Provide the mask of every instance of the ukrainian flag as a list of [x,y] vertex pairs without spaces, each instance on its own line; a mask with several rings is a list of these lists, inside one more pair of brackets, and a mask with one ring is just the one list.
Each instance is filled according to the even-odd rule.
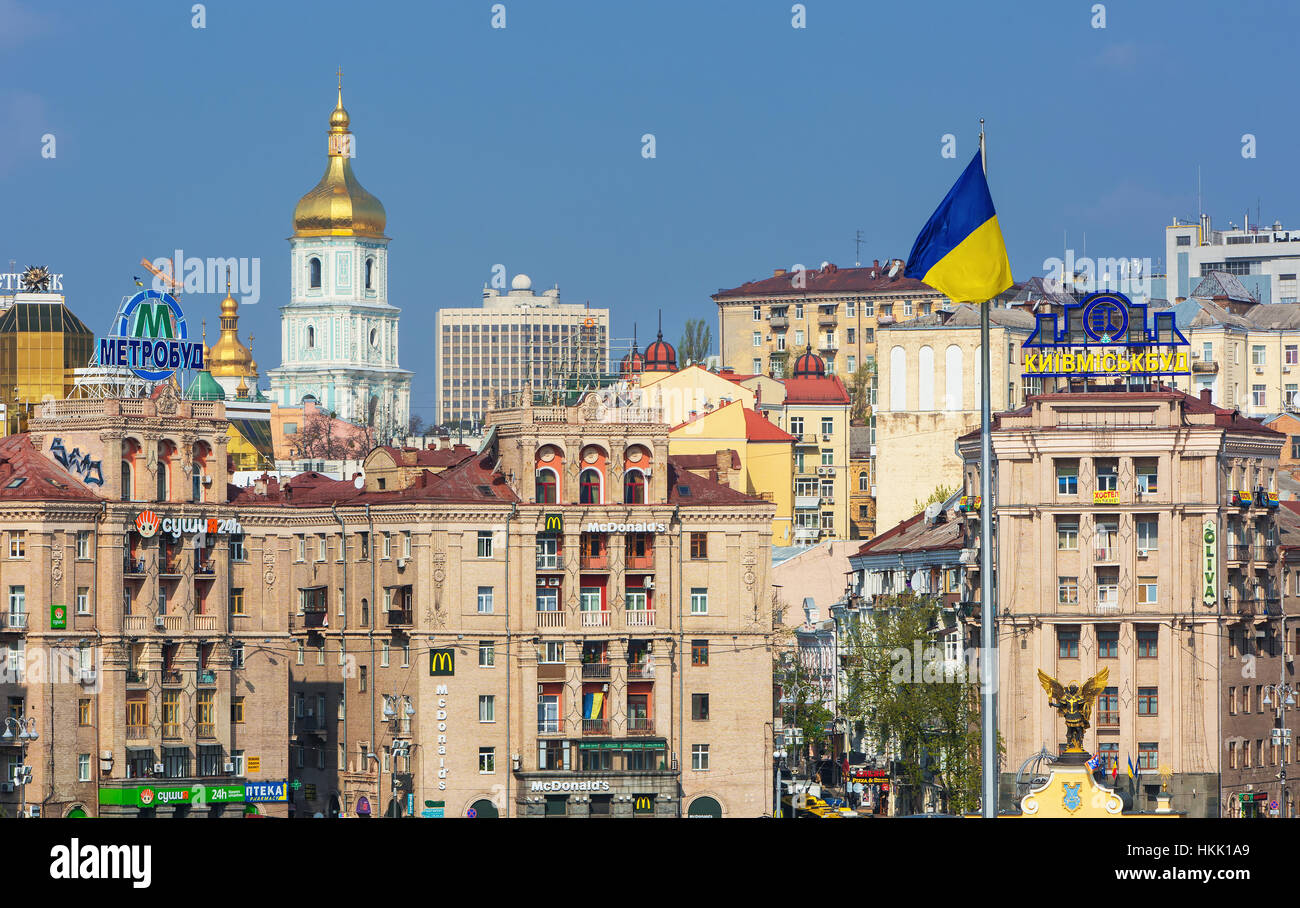
[[924,227],[915,242],[904,271],[905,276],[922,280],[955,302],[983,302],[991,299],[1012,285],[1013,281],[1005,245],[984,173],[982,147]]
[[1134,769],[1130,754],[1127,758],[1128,766],[1128,774],[1130,779],[1134,778]]
[[593,720],[602,718],[602,708],[604,696],[602,692],[593,692],[583,694],[583,719]]

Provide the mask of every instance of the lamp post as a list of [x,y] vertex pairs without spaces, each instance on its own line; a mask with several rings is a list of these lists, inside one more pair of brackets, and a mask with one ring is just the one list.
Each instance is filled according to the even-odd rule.
[[1291,730],[1285,727],[1285,711],[1296,707],[1296,689],[1285,682],[1264,685],[1261,706],[1270,706],[1276,698],[1276,723],[1272,733],[1272,743],[1277,747],[1279,755],[1279,771],[1277,775],[1280,785],[1278,804],[1280,811],[1285,809],[1287,777],[1286,772],[1286,755],[1291,736]]
[[[401,717],[408,720],[416,713],[409,695],[383,694],[384,705],[382,714],[390,723],[399,718],[399,709]],[[395,819],[400,815],[400,808],[397,804],[396,765],[396,756],[410,757],[411,742],[394,736],[392,747],[393,764],[390,770],[390,801]],[[382,763],[376,755],[377,767],[377,794],[381,794]]]
[[21,795],[20,808],[20,817],[27,814],[26,785],[31,781],[31,770],[26,761],[28,743],[39,738],[35,718],[13,717],[5,717],[5,730],[0,737],[5,743],[9,743],[16,737],[20,743],[21,753],[21,762],[15,775],[15,783],[19,786]]

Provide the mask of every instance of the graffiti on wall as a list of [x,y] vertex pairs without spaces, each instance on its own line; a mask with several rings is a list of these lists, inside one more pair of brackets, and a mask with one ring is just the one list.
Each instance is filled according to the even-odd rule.
[[63,466],[72,473],[81,477],[86,484],[103,485],[102,464],[101,460],[92,460],[89,454],[82,454],[78,448],[74,448],[71,453],[67,453],[60,437],[55,437],[52,441],[50,449],[51,455]]

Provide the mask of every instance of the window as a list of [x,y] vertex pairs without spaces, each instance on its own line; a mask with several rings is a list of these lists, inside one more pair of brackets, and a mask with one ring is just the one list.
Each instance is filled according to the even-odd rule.
[[403,557],[408,559],[411,557],[412,547],[412,537],[410,531],[403,531]]
[[494,611],[494,588],[490,586],[479,586],[477,592],[477,612],[480,614],[492,614]]
[[1286,345],[1284,349],[1284,364],[1288,366],[1294,366],[1300,363],[1300,346],[1294,345]]
[[297,650],[296,665],[305,665],[305,645],[304,641],[300,640],[297,643]]
[[89,587],[82,586],[77,588],[76,595],[76,614],[81,615],[88,615],[91,613]]
[[1158,650],[1158,630],[1154,628],[1147,628],[1139,627],[1137,631],[1138,658],[1157,658]]
[[76,534],[76,555],[77,559],[84,560],[90,558],[90,531],[78,531]]
[[1135,461],[1135,468],[1138,491],[1145,494],[1154,493],[1158,490],[1157,463],[1156,458],[1140,458]]
[[760,347],[762,344],[762,333],[757,331],[752,333],[752,346],[756,347]]
[[1262,345],[1252,345],[1251,352],[1251,361],[1253,366],[1262,366],[1266,365],[1266,358],[1265,347]]
[[794,316],[796,319],[800,319],[804,318],[804,307],[802,303],[796,303],[794,309],[795,307],[795,312]]
[[495,723],[495,710],[494,695],[480,695],[478,699],[479,722],[484,723]]
[[1116,491],[1118,479],[1117,461],[1108,459],[1096,461],[1096,491]]
[[600,473],[593,469],[585,469],[580,476],[580,504],[601,504],[601,482]]
[[1300,436],[1291,436],[1291,455],[1292,459],[1300,460]]
[[1058,550],[1078,550],[1078,526],[1077,519],[1073,519],[1069,522],[1062,521],[1058,519],[1057,525],[1058,543]]
[[370,560],[370,542],[369,533],[365,532],[360,532],[358,536],[360,544],[360,560]]
[[692,693],[692,719],[698,721],[705,721],[709,719],[709,694]]
[[[381,667],[389,667],[390,662],[391,644],[387,639],[381,642]],[[301,648],[299,664],[302,664],[301,657]]]
[[638,470],[630,470],[625,474],[624,489],[624,504],[644,504],[646,500],[646,485],[645,478],[642,472]]
[[235,696],[231,698],[231,722],[234,724],[243,724],[245,721],[245,698],[242,696]]
[[1058,603],[1063,604],[1078,605],[1078,586],[1077,577],[1058,577]]
[[698,771],[707,771],[709,768],[709,745],[703,744],[697,744],[692,746],[692,769]]
[[832,417],[823,417],[821,420],[821,431],[823,435],[833,434],[834,430],[834,421]]
[[798,437],[802,436],[803,432],[804,421],[803,417],[791,417],[789,423],[790,428],[789,429],[790,434]]
[[495,773],[495,748],[489,747],[479,747],[479,774],[491,774]]
[[1135,523],[1137,542],[1138,553],[1155,551],[1158,547],[1158,520],[1154,517],[1137,517]]
[[691,646],[691,664],[694,666],[707,666],[709,663],[709,645],[707,640],[693,640]]
[[358,690],[361,692],[365,692],[368,688],[368,666],[359,666],[358,685]]
[[[319,258],[313,257],[308,261],[309,269],[309,289],[320,289],[322,284],[322,273],[321,262]],[[309,336],[314,339],[314,333],[309,328]],[[312,346],[312,340],[309,340],[308,346]]]
[[753,321],[761,321],[762,317],[761,308],[760,306],[753,306],[752,311],[752,317]]
[[493,557],[493,533],[490,531],[478,531],[477,536],[477,557],[482,558],[489,558]]
[[9,627],[14,629],[26,627],[25,586],[19,585],[9,586]]
[[382,559],[391,559],[391,533],[385,532],[383,535]]
[[1079,631],[1077,626],[1072,628],[1059,628],[1057,632],[1058,642],[1058,656],[1062,659],[1077,659],[1079,655]]
[[560,732],[559,696],[552,694],[539,694],[537,715],[538,719],[538,733],[554,733]]
[[751,362],[751,370],[753,374],[760,374],[762,371],[762,360],[759,358],[753,358]]
[[556,474],[552,469],[544,468],[536,471],[535,494],[535,502],[540,503],[555,503],[557,499],[557,479]]
[[1211,362],[1214,360],[1213,345],[1211,342],[1203,342],[1202,358],[1204,362]]
[[302,562],[306,560],[305,536],[302,534],[298,534],[296,538],[296,562]]
[[708,615],[708,593],[707,588],[691,588],[690,615]]
[[230,558],[234,561],[239,562],[243,562],[247,561],[247,556],[245,548],[245,540],[243,534],[239,534],[230,536],[229,545]]
[[229,594],[229,601],[230,613],[233,615],[245,615],[244,602],[244,592],[243,588],[231,588]]
[[1265,405],[1266,385],[1257,384],[1251,386],[1252,390],[1252,405],[1256,407],[1262,407]]
[[1155,687],[1138,687],[1137,716],[1158,716],[1158,689]]
[[1138,744],[1138,759],[1137,770],[1142,771],[1153,772],[1157,770],[1159,764],[1158,743],[1154,742],[1142,742]]
[[478,661],[479,667],[493,667],[495,663],[494,641],[480,641],[478,648],[479,656]]
[[1099,627],[1097,631],[1098,645],[1098,658],[1106,658],[1115,659],[1119,657],[1119,633],[1117,628],[1103,628]]
[[230,650],[231,654],[231,662],[232,668],[244,668],[244,648],[241,642],[232,643]]
[[25,531],[19,530],[15,530],[9,532],[9,558],[25,558]]
[[1176,237],[1176,246],[1190,246],[1192,238],[1191,235],[1180,235]]
[[543,641],[538,649],[538,663],[553,664],[562,664],[564,661],[564,641]]
[[690,535],[690,555],[691,559],[705,559],[708,557],[707,548],[707,533],[703,532],[692,532]]
[[1056,466],[1057,492],[1061,495],[1076,495],[1078,490],[1078,461],[1059,461]]
[[78,782],[89,782],[91,779],[91,766],[90,761],[91,755],[88,753],[78,754],[77,760],[78,768]]
[[1157,578],[1153,577],[1138,577],[1138,606],[1152,607],[1156,606],[1158,602],[1158,587]]
[[1120,724],[1118,687],[1106,687],[1098,699],[1097,706],[1098,726],[1105,727],[1114,727]]

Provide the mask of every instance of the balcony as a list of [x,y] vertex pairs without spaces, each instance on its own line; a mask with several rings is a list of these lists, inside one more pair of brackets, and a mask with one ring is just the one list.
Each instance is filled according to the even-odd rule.
[[794,507],[797,509],[816,509],[819,507],[820,497],[816,494],[812,495],[796,495],[794,501]]
[[211,739],[216,737],[215,728],[215,723],[198,723],[196,727],[196,736],[200,739]]
[[169,668],[165,668],[161,673],[161,683],[165,686],[181,685],[182,681],[182,675],[179,669]]
[[1276,561],[1278,556],[1278,549],[1276,545],[1268,544],[1254,546],[1253,559],[1256,562],[1262,562],[1271,563]]
[[536,570],[551,571],[563,570],[562,554],[553,552],[551,553],[538,552],[536,555]]
[[805,540],[814,541],[819,538],[821,531],[818,527],[796,527],[794,533],[795,540]]
[[176,614],[171,615],[164,615],[158,616],[162,623],[161,627],[158,627],[158,620],[155,620],[154,625],[156,629],[159,629],[166,633],[178,633],[183,631],[185,619],[184,615]]
[[1094,563],[1103,564],[1117,563],[1119,559],[1118,547],[1113,545],[1104,545],[1102,546],[1097,546],[1094,553]]
[[198,670],[196,677],[197,685],[214,685],[216,682],[216,675],[214,670],[205,668]]
[[818,325],[822,328],[835,328],[838,324],[838,316],[834,313],[821,312],[818,316]]
[[1281,598],[1267,597],[1260,600],[1263,604],[1264,610],[1264,614],[1271,617],[1278,617],[1283,615]]
[[819,439],[817,433],[803,433],[805,432],[795,433],[791,432],[796,436],[795,447],[817,447],[819,444]]
[[139,577],[145,575],[146,571],[144,559],[134,557],[125,559],[123,567],[124,575],[128,577]]
[[159,572],[160,576],[169,577],[179,577],[183,572],[182,561],[180,557],[176,557],[159,561]]
[[602,662],[593,662],[582,664],[582,676],[583,680],[607,681],[611,678],[611,667],[610,663]]
[[199,632],[216,632],[218,629],[218,616],[214,614],[193,614],[192,621],[193,630]]
[[150,730],[148,725],[128,725],[126,728],[126,736],[128,740],[148,740],[150,736]]
[[1096,610],[1098,614],[1109,615],[1118,614],[1120,610],[1119,604],[1117,598],[1098,598],[1096,605]]
[[412,627],[414,622],[413,610],[391,609],[386,614],[388,627],[393,628]]
[[580,570],[609,570],[609,562],[607,549],[603,548],[595,553],[590,553],[584,549],[580,557]]
[[653,680],[655,676],[654,664],[650,662],[630,662],[627,667],[627,676],[628,680]]
[[557,736],[565,734],[563,723],[556,719],[547,719],[549,720],[539,721],[537,732],[539,736]]
[[197,563],[195,569],[196,579],[212,579],[215,574],[215,561],[212,559],[207,559]]
[[655,610],[651,609],[645,609],[643,610],[629,610],[624,612],[625,618],[625,627],[655,627]]
[[818,345],[818,350],[831,352],[838,351],[840,345],[838,340],[833,338],[823,338]]
[[608,719],[603,718],[591,719],[582,719],[582,730],[584,735],[608,735],[610,732]]
[[148,616],[138,615],[128,615],[123,617],[123,632],[128,634],[146,631],[149,627],[151,622]]
[[148,674],[147,670],[139,669],[132,669],[128,668],[126,672],[126,682],[128,686],[148,685]]
[[654,556],[653,551],[648,551],[642,555],[627,553],[625,571],[642,571],[653,570],[654,566]]
[[1219,368],[1217,362],[1206,362],[1194,360],[1191,364],[1191,371],[1194,373],[1217,373]]
[[4,629],[11,631],[21,632],[26,630],[28,625],[28,613],[10,611],[7,616],[7,619],[4,624]]
[[627,720],[627,733],[630,735],[654,735],[653,721],[652,717],[646,716],[629,716]]
[[783,315],[782,316],[772,315],[769,319],[769,326],[774,330],[783,331],[788,329],[789,325],[788,317]]
[[328,626],[328,613],[325,609],[318,611],[305,611],[299,616],[301,620],[301,627],[309,629],[314,629]]
[[610,610],[589,610],[580,612],[582,627],[610,627]]
[[565,681],[567,677],[567,665],[563,662],[539,662],[537,666],[537,677],[539,681]]
[[1250,560],[1252,552],[1253,546],[1246,544],[1236,544],[1230,543],[1225,546],[1226,552],[1226,560],[1229,562],[1244,562]]
[[552,610],[544,611],[540,610],[536,612],[536,627],[540,629],[544,629],[565,628],[565,612],[561,610]]

